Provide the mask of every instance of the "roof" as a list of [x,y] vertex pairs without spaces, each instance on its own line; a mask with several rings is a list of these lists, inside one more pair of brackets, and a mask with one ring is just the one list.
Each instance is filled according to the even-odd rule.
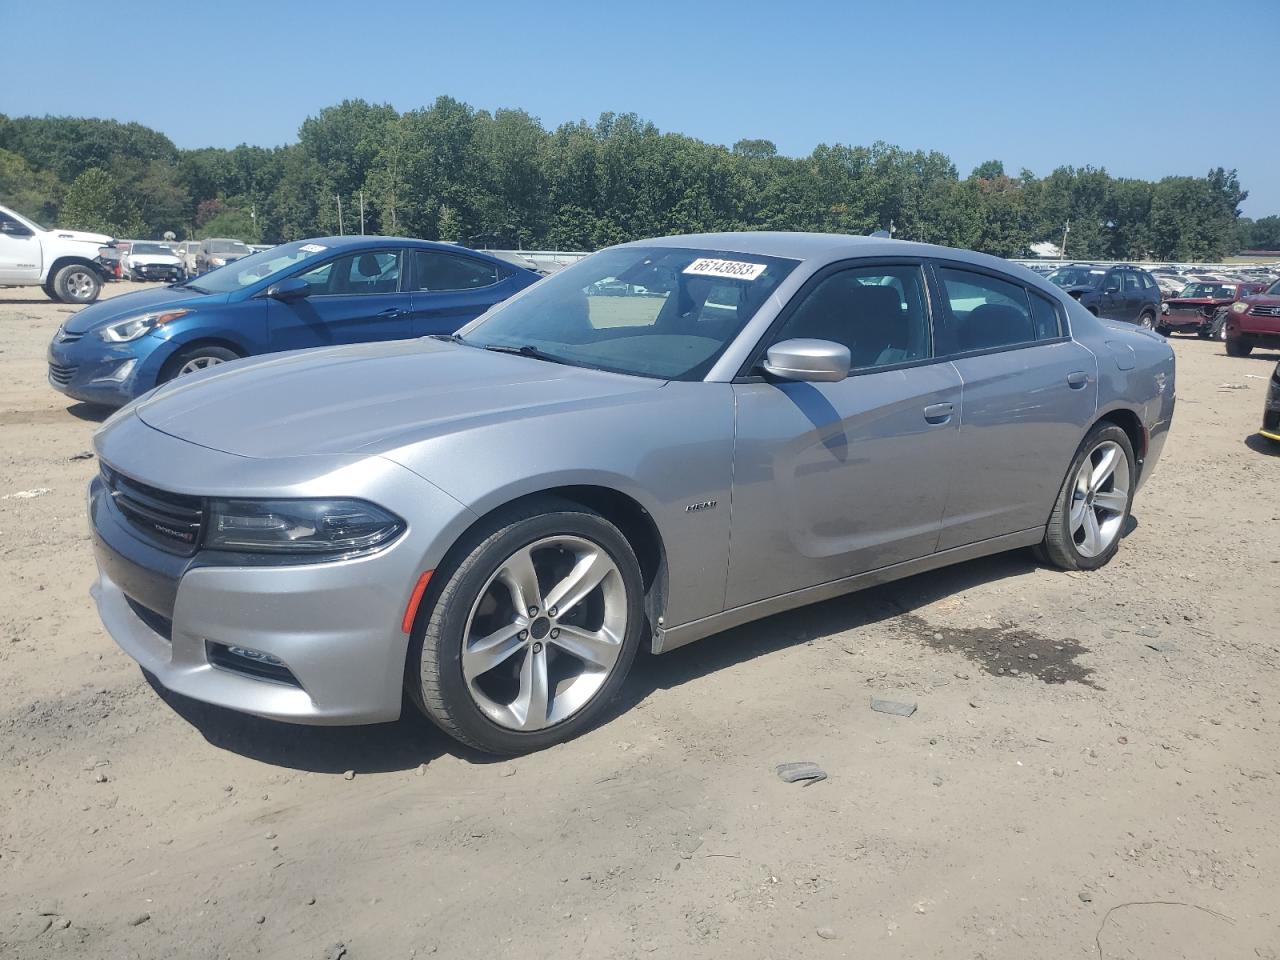
[[847,258],[907,256],[927,257],[965,261],[1005,271],[1032,271],[1006,260],[968,250],[887,238],[826,233],[767,231],[731,232],[679,235],[635,241],[624,246],[694,247],[752,255],[768,256],[798,260],[834,261]]

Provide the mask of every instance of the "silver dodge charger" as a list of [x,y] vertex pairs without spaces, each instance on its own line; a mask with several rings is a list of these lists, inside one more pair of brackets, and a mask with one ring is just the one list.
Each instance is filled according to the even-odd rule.
[[1158,462],[1175,405],[1174,354],[1159,334],[1098,319],[1037,274],[988,255],[880,238],[761,232],[670,237],[610,247],[532,286],[448,337],[316,349],[234,362],[168,383],[118,412],[95,436],[102,467],[88,498],[100,577],[92,590],[103,622],[119,645],[166,688],[196,699],[269,718],[320,724],[376,723],[399,716],[403,691],[446,732],[479,749],[507,755],[542,748],[580,733],[614,700],[642,643],[658,654],[760,616],[995,552],[1032,547],[1044,563],[1070,571],[1099,568],[1117,552],[1136,491]]

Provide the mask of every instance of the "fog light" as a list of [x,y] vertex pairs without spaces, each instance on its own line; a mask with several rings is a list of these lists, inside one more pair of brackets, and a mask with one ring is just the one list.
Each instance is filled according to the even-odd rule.
[[284,666],[284,662],[273,656],[263,652],[237,646],[228,645],[227,649],[230,654],[248,659],[260,663],[280,667]]
[[122,383],[131,375],[137,363],[137,359],[131,358],[121,363],[110,374],[95,379],[93,383]]

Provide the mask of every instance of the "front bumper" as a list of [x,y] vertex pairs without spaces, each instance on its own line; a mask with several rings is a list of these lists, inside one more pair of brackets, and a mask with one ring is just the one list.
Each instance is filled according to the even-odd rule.
[[119,407],[156,386],[159,371],[169,352],[164,341],[145,336],[127,344],[109,344],[92,332],[65,340],[60,332],[50,344],[47,354],[47,379],[52,388],[74,399],[90,403]]
[[[272,719],[311,724],[357,724],[394,720],[400,712],[408,638],[400,624],[417,578],[440,561],[448,544],[472,519],[467,510],[413,473],[380,457],[361,458],[335,470],[334,458],[308,457],[294,468],[315,475],[299,483],[276,487],[276,495],[361,495],[399,513],[409,524],[399,539],[377,554],[352,560],[288,565],[252,562],[216,551],[197,550],[191,557],[182,557],[146,539],[117,508],[101,478],[90,485],[89,506],[99,577],[91,590],[104,626],[120,647],[168,690],[197,700]],[[148,428],[131,413],[122,425],[113,424],[99,438],[99,454],[117,470],[150,485],[200,496],[232,491],[238,496],[270,496],[258,485],[279,472],[281,462],[249,460],[198,447]],[[285,667],[284,679],[265,677],[248,662],[228,662],[227,651],[236,647],[268,656]],[[138,477],[140,466],[171,472],[167,478]]]
[[1280,442],[1280,365],[1277,365],[1276,371],[1272,375],[1267,396],[1264,405],[1263,421],[1260,433],[1265,437],[1274,441]]
[[182,267],[175,265],[165,265],[143,264],[131,268],[130,272],[136,276],[149,281],[160,281],[175,282],[185,277],[185,271]]

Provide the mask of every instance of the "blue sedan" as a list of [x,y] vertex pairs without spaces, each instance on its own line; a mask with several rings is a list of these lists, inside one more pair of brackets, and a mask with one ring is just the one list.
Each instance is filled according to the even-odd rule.
[[117,407],[175,377],[240,357],[310,347],[449,334],[539,278],[538,274],[487,255],[448,244],[387,237],[330,237],[292,242],[240,259],[191,281],[101,301],[78,312],[59,329],[48,349],[49,381],[54,388],[77,400]]

